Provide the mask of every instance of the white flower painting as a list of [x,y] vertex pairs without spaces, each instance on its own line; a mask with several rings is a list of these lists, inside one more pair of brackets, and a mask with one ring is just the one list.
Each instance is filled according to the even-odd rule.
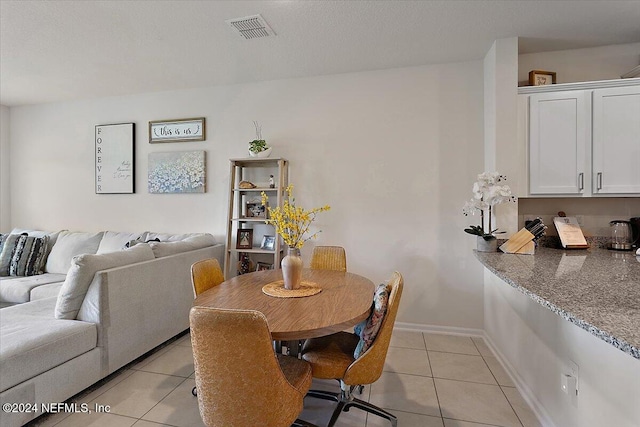
[[148,160],[148,189],[149,193],[205,193],[205,151],[181,151],[179,152],[159,152],[149,153]]

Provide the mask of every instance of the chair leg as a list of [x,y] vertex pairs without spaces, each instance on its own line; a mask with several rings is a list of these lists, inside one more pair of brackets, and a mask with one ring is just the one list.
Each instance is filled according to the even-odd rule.
[[[341,412],[345,412],[349,411],[351,407],[357,408],[386,419],[390,421],[392,427],[397,427],[397,420],[396,416],[378,407],[360,399],[355,398],[351,393],[350,387],[341,393],[337,393],[323,390],[309,390],[307,396],[334,401],[338,403],[338,404],[333,412],[327,427],[333,427],[335,424]],[[361,386],[353,386],[355,388]]]
[[337,405],[335,409],[327,426],[328,427],[333,427],[337,421],[338,418],[340,414],[343,410],[347,410],[345,407],[348,402],[346,402],[342,400],[340,400]]
[[318,398],[326,400],[330,400],[335,402],[339,402],[340,400],[340,394],[338,393],[328,391],[320,390],[310,390],[307,392],[307,396]]
[[397,427],[397,420],[396,416],[378,407],[360,399],[354,398],[350,401],[346,402],[345,406],[343,409],[346,413],[352,406],[363,410],[370,413],[386,419],[390,421],[392,427]]
[[319,427],[314,424],[308,422],[304,420],[298,419],[296,419],[292,425],[292,427]]

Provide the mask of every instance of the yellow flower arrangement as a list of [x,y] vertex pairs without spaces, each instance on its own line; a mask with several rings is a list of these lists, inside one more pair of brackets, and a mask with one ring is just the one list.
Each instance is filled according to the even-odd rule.
[[[274,226],[278,234],[282,237],[289,248],[295,248],[300,249],[308,239],[316,238],[319,231],[309,236],[305,237],[311,224],[315,219],[317,213],[329,210],[331,206],[327,205],[322,207],[314,208],[308,211],[301,207],[296,206],[295,199],[292,194],[293,189],[293,185],[290,184],[285,190],[287,196],[281,208],[280,206],[273,208],[267,207],[268,213],[268,218],[265,222]],[[268,196],[262,191],[262,206],[267,205]]]

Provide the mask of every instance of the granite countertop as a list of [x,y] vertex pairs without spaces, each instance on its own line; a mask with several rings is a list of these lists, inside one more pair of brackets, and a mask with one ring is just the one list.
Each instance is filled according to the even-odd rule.
[[535,255],[520,255],[498,252],[488,253],[475,251],[476,256],[484,266],[507,283],[562,317],[637,359],[640,359],[640,257],[636,257],[634,252],[620,252],[597,248],[582,250],[567,250],[537,247]]

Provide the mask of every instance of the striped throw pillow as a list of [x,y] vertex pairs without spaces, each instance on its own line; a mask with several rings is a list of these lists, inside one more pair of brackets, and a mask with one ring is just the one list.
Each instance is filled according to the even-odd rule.
[[16,241],[13,253],[9,267],[9,276],[30,276],[42,274],[46,258],[49,236],[39,237],[33,237],[21,235]]

